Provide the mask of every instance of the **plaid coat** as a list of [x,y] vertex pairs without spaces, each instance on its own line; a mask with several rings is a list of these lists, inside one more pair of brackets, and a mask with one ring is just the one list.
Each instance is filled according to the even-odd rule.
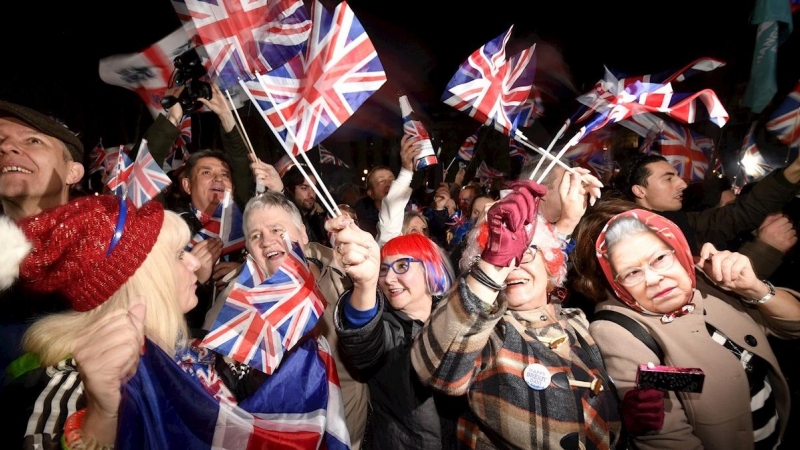
[[[529,311],[510,311],[504,300],[498,299],[497,312],[485,312],[481,301],[470,292],[462,276],[459,284],[437,308],[413,344],[411,354],[412,362],[422,382],[441,392],[451,395],[469,394],[469,411],[459,419],[457,434],[461,444],[470,448],[584,448],[589,449],[614,447],[621,428],[616,397],[575,334],[580,334],[586,344],[596,347],[588,332],[588,323],[582,311],[551,304]],[[530,388],[522,375],[530,364],[544,365],[552,378],[545,388],[539,389]],[[602,380],[603,390],[596,394],[590,388],[574,385],[575,381],[590,382],[595,379]]]

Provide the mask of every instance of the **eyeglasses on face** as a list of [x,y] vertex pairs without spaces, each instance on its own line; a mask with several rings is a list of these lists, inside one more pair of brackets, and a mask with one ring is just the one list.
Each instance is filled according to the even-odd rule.
[[388,273],[390,268],[395,274],[400,275],[406,273],[410,268],[412,262],[418,262],[422,263],[423,261],[419,259],[407,257],[408,258],[401,258],[396,260],[390,264],[381,263],[379,271],[379,277],[385,277]]
[[675,250],[666,250],[657,253],[653,257],[645,266],[630,268],[620,273],[615,277],[616,281],[625,286],[634,286],[645,280],[645,270],[649,269],[657,273],[661,273],[669,269],[673,266],[675,259]]
[[535,260],[536,255],[538,251],[538,246],[532,245],[526,249],[521,258],[520,263],[525,264]]

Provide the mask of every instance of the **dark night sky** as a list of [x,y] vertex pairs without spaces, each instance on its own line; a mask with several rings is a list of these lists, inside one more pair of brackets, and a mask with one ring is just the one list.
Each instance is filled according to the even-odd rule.
[[[428,117],[452,116],[452,109],[438,101],[446,84],[461,62],[473,51],[514,24],[515,32],[511,45],[535,39],[541,44],[536,82],[545,90],[545,116],[539,120],[543,127],[553,133],[577,106],[575,97],[589,89],[603,74],[603,67],[630,74],[653,73],[680,67],[699,57],[708,56],[724,60],[727,65],[698,80],[693,90],[712,87],[724,103],[734,100],[748,79],[756,28],[748,22],[755,1],[727,1],[723,0],[647,2],[629,0],[608,2],[543,2],[517,1],[467,2],[450,0],[389,2],[354,0],[349,3],[371,36],[390,80],[331,140],[347,140],[399,132],[396,98],[398,89],[409,93]],[[105,145],[132,142],[151,120],[135,92],[102,83],[97,73],[98,62],[102,57],[140,51],[181,26],[168,0],[139,0],[127,2],[58,2],[46,0],[4,5],[5,26],[0,28],[4,60],[0,76],[0,97],[53,112],[83,134],[84,145],[91,148],[102,135]],[[784,94],[800,77],[800,67],[796,64],[800,41],[797,30],[779,49],[779,95]],[[574,89],[559,80],[570,79]],[[470,124],[473,118],[455,116]],[[732,118],[736,112],[728,105]]]

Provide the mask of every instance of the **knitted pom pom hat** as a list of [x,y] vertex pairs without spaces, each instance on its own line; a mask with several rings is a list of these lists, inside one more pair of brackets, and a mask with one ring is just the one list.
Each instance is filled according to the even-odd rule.
[[[163,206],[158,202],[149,202],[137,210],[132,203],[111,195],[81,197],[63,205],[22,220],[17,223],[33,250],[22,259],[19,269],[19,277],[25,288],[40,293],[60,292],[69,301],[75,311],[88,311],[102,304],[118,290],[136,271],[143,263],[156,241],[162,227],[164,215]],[[0,289],[4,277],[13,276],[14,267],[11,261],[5,275],[0,271]],[[0,239],[6,239],[6,234],[14,234],[0,226]],[[3,248],[0,252],[0,259],[10,261]],[[24,241],[13,246],[25,248]]]

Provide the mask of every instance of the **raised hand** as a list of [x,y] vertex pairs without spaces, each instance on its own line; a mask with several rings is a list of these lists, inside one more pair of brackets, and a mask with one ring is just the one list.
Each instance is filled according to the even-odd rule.
[[377,243],[371,234],[360,229],[348,215],[342,215],[328,220],[325,225],[326,230],[333,234],[336,245],[334,249],[334,259],[337,265],[343,268],[355,285],[377,286],[380,261],[380,251]]
[[277,170],[271,165],[263,162],[251,153],[247,155],[251,162],[250,167],[253,173],[254,178],[258,184],[264,186],[271,191],[282,192],[284,187],[282,180]]
[[502,199],[494,203],[487,213],[487,220],[489,228],[489,235],[487,244],[480,259],[499,267],[505,267],[518,266],[523,254],[529,246],[535,231],[536,218],[539,200],[546,192],[546,188],[532,181],[528,180],[515,182],[511,187],[513,191]]
[[797,233],[792,223],[787,216],[781,213],[775,213],[767,216],[757,231],[757,238],[761,241],[785,253],[793,247],[797,242]]
[[221,255],[222,247],[222,241],[218,238],[209,238],[198,243],[191,249],[190,253],[196,257],[200,263],[200,267],[195,272],[199,282],[204,283],[208,281],[212,274],[214,265]]
[[418,156],[421,151],[420,139],[411,135],[405,134],[401,139],[401,152],[400,150],[401,165],[405,170],[413,171],[413,160]]

